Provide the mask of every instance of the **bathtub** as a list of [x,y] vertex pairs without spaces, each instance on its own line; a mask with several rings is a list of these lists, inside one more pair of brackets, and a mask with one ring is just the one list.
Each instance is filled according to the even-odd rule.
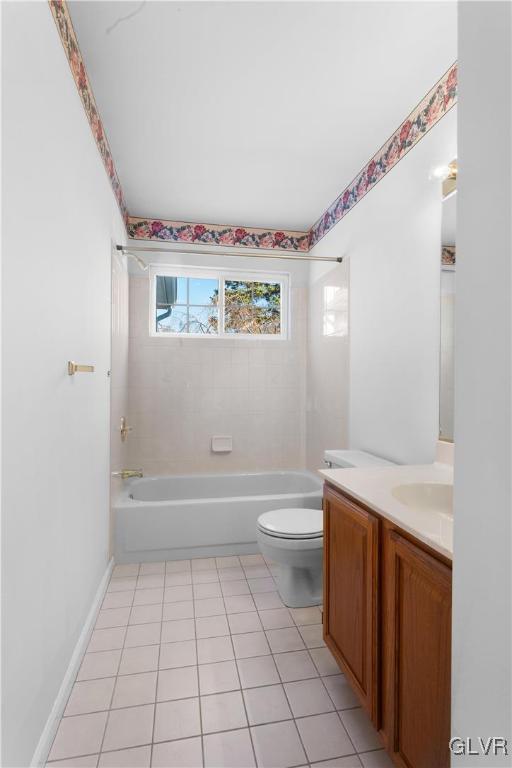
[[117,563],[160,561],[195,557],[253,553],[258,551],[256,540],[256,521],[261,512],[287,507],[303,507],[322,508],[322,482],[313,474],[306,471],[283,471],[248,474],[202,475],[151,477],[126,481],[123,490],[113,506],[114,520],[114,556]]

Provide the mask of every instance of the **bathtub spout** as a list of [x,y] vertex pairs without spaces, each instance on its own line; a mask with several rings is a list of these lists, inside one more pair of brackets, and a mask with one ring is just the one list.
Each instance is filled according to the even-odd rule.
[[113,477],[119,477],[123,479],[123,480],[131,478],[143,478],[143,469],[124,469],[120,471],[116,471],[111,473]]

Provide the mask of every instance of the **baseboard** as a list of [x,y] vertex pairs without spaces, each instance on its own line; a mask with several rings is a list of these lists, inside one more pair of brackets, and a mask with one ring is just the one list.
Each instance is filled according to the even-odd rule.
[[75,647],[58,693],[36,748],[30,764],[31,768],[38,768],[45,765],[60,721],[81,663],[83,655],[89,642],[91,634],[107,588],[113,568],[114,562],[113,557],[108,565],[97,590],[82,630]]

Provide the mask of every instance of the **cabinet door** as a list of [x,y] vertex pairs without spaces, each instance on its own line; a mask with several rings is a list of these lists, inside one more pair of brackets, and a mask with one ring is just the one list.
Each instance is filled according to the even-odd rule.
[[326,643],[351,682],[363,705],[377,725],[377,577],[378,555],[378,518],[327,487],[324,497],[324,636]]
[[448,744],[450,736],[451,601],[451,568],[392,530],[386,530],[385,539],[383,625],[384,654],[383,658],[384,688],[384,730],[387,746],[397,765],[414,768],[448,768],[450,761]]

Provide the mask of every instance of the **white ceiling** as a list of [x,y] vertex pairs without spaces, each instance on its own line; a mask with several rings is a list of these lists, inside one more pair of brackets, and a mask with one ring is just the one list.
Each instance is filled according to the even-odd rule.
[[308,229],[456,58],[456,2],[89,2],[81,0],[69,3],[72,18],[131,215],[273,228]]

